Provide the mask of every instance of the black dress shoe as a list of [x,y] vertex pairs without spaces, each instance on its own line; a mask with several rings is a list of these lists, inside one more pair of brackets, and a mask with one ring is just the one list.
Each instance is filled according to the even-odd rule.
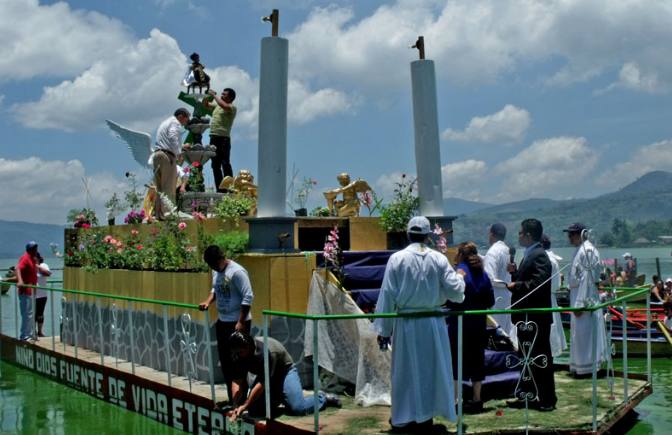
[[326,394],[325,397],[325,405],[328,407],[342,408],[342,404],[340,399],[337,395],[331,394]]
[[550,412],[556,409],[557,408],[553,405],[543,405],[539,404],[535,406],[534,409],[541,412]]

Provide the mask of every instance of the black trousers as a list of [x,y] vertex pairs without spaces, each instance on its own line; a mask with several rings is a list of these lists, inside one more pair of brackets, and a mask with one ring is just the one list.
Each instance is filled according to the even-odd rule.
[[35,318],[37,323],[43,323],[44,321],[44,314],[45,308],[47,301],[47,297],[39,297],[41,298],[36,298],[36,309]]
[[220,185],[225,176],[233,176],[233,172],[230,160],[231,142],[230,137],[224,136],[210,136],[210,143],[216,147],[216,154],[211,161],[215,183],[215,187],[218,192],[221,192]]
[[[531,359],[541,355],[542,357],[535,359],[537,364],[542,364],[545,355],[546,364],[545,367],[539,367],[533,363],[530,363],[531,374],[537,387],[539,405],[544,406],[555,406],[557,399],[555,390],[553,360],[550,342],[550,333],[551,323],[541,321],[536,323],[536,329],[521,328],[520,323],[517,329],[519,348],[521,351],[525,343],[534,343],[534,346],[529,350],[528,354]],[[534,384],[531,380],[522,384],[522,390],[531,392],[534,392]]]
[[[227,389],[229,401],[232,400],[231,386],[232,382],[232,369],[233,363],[228,343],[228,339],[235,330],[236,322],[225,322],[218,320],[216,324],[216,334],[219,360],[224,378],[227,385]],[[251,321],[245,321],[245,332],[249,334],[251,326]]]

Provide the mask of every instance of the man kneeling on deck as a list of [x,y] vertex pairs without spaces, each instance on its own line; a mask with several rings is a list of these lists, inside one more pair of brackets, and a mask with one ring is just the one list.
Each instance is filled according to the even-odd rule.
[[[320,410],[328,406],[340,407],[341,403],[337,397],[320,392],[316,400],[314,395],[304,397],[301,382],[291,356],[280,342],[268,336],[269,368],[269,374],[270,378],[267,382],[264,377],[264,345],[263,338],[254,337],[242,332],[234,332],[229,339],[229,346],[233,363],[233,382],[232,387],[234,408],[231,418],[234,420],[247,410],[253,416],[259,417],[265,415],[265,398],[264,388],[268,385],[270,389],[271,414],[275,415],[279,405],[284,404],[287,413],[293,415],[308,415],[314,410],[314,401],[318,400]],[[247,378],[249,372],[257,377],[248,392],[247,385]]]

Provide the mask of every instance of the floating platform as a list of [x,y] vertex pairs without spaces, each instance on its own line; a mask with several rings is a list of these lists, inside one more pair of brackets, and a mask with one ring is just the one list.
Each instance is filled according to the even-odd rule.
[[[2,359],[100,399],[189,433],[280,434],[305,434],[313,432],[314,416],[297,417],[285,416],[269,421],[245,418],[233,424],[229,421],[225,412],[213,402],[210,384],[173,375],[169,382],[167,373],[105,356],[102,361],[99,352],[78,348],[76,359],[74,346],[64,346],[56,336],[56,346],[52,351],[52,337],[46,337],[34,342],[22,342],[0,334],[0,355]],[[652,393],[652,387],[644,375],[632,374],[628,376],[628,399],[624,401],[623,375],[616,374],[612,395],[606,379],[598,380],[597,432],[593,432],[591,406],[592,384],[590,379],[573,379],[567,371],[559,370],[555,375],[558,402],[556,411],[543,413],[533,410],[529,410],[527,420],[525,410],[507,408],[504,400],[487,401],[483,414],[464,416],[464,432],[476,434],[506,434],[521,433],[527,426],[530,433],[582,434],[595,433],[601,434],[611,431],[646,397]],[[327,409],[320,414],[320,432],[326,434],[371,434],[389,431],[390,408],[381,406],[363,408],[354,404],[351,398],[343,397],[343,409]],[[226,390],[222,384],[215,386],[216,403],[226,401]],[[455,424],[435,418],[435,425],[443,425],[447,432],[455,432]]]

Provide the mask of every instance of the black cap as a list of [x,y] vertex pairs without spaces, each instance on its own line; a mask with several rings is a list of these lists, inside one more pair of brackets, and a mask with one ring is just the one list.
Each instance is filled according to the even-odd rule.
[[563,232],[574,233],[580,233],[588,228],[586,226],[582,224],[577,222],[572,224],[567,228],[563,230]]

